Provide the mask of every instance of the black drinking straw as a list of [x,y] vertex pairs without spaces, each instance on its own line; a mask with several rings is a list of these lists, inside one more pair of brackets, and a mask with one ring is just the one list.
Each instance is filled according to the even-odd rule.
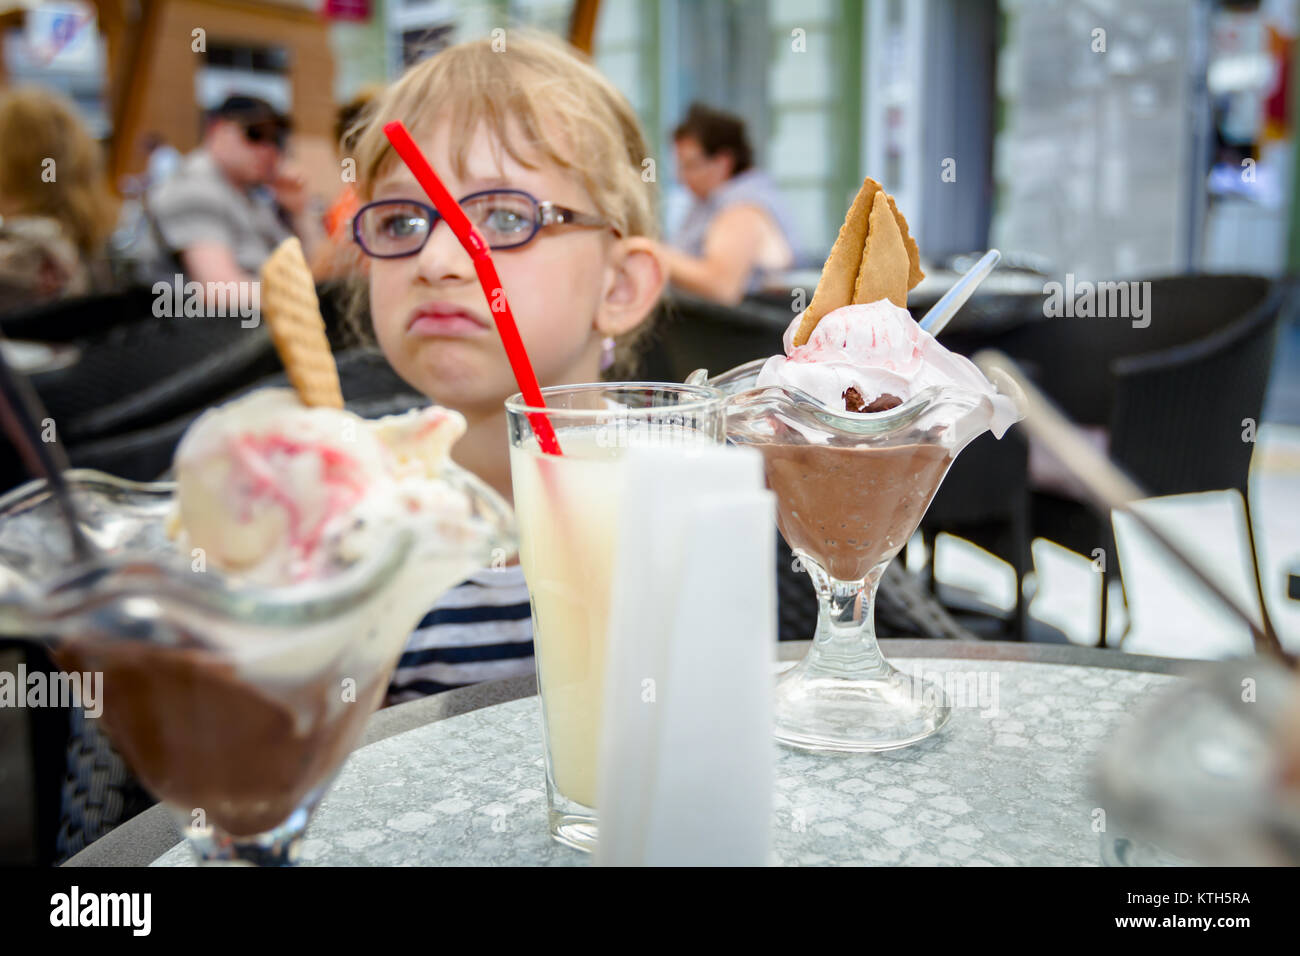
[[64,478],[64,473],[69,466],[66,456],[56,442],[45,442],[40,435],[40,423],[48,417],[42,404],[28,380],[10,366],[4,347],[5,339],[0,334],[0,425],[9,437],[32,476],[44,478],[52,492],[68,533],[74,556],[78,562],[89,561],[95,553],[79,524],[76,508]]

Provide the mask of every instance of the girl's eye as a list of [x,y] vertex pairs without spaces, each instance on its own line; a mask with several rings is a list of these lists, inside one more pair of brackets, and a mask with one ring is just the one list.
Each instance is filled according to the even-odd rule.
[[391,213],[384,216],[379,223],[379,232],[385,236],[398,239],[407,238],[423,231],[425,224],[423,217],[415,216],[405,212]]
[[523,208],[519,203],[502,203],[498,202],[483,208],[480,213],[479,224],[490,231],[502,234],[515,234],[531,229],[531,210]]

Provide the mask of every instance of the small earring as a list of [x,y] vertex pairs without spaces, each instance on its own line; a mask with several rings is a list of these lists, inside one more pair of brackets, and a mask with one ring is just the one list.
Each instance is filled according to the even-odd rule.
[[603,338],[602,343],[602,350],[600,362],[600,370],[604,372],[613,366],[615,359],[615,351],[616,343],[614,338],[608,336]]

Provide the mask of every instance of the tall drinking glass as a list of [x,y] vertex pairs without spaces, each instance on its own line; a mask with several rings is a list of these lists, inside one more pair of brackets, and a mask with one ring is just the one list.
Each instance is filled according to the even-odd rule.
[[[592,850],[597,838],[596,787],[610,591],[624,481],[623,452],[635,445],[680,446],[683,452],[724,442],[722,394],[714,388],[661,383],[612,383],[543,388],[546,409],[528,407],[518,393],[507,400],[512,477],[522,567],[529,588],[539,691],[542,704],[550,833],[556,840],[582,850]],[[531,421],[545,414],[555,431],[563,454],[558,457],[541,452]]]

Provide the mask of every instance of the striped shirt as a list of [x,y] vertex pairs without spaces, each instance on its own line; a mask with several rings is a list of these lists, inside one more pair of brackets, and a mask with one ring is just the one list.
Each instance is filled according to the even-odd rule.
[[444,595],[424,617],[408,639],[389,686],[387,704],[394,704],[473,683],[534,674],[534,665],[529,595],[521,567],[517,564],[479,570]]

